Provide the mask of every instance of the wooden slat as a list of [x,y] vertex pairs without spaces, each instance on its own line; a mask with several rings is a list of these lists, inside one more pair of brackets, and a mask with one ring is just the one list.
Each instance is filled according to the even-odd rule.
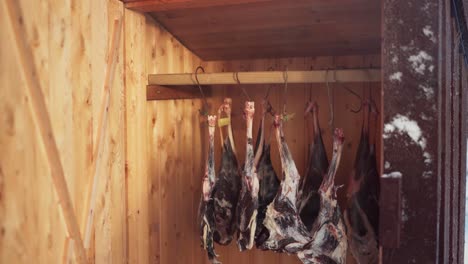
[[379,237],[380,245],[385,248],[390,249],[400,248],[400,234],[401,226],[400,221],[402,213],[401,206],[401,184],[402,180],[401,177],[391,178],[393,177],[386,177],[381,179],[381,184],[385,188],[381,188],[380,199],[380,204],[385,204],[386,208],[380,212],[380,219],[381,219],[379,227]]
[[[306,83],[345,82],[380,82],[380,70],[372,69],[363,69],[361,70],[334,70],[326,71],[322,70],[318,71],[269,71],[247,72],[231,72],[198,74],[198,80],[201,85],[216,85],[237,84],[237,78],[241,84],[280,84],[284,83],[286,77],[288,83]],[[192,85],[196,84],[195,78],[195,74],[150,74],[148,78],[149,85]]]
[[[188,48],[204,60],[224,60],[231,59],[321,56],[347,52],[346,56],[352,54],[377,53],[380,48],[380,1],[360,0],[339,1],[335,0],[325,1],[268,1],[264,0],[252,1],[211,1],[193,1],[193,5],[187,4],[191,1],[172,2],[168,3],[156,1],[137,2],[127,3],[128,7],[141,5],[143,12],[148,12]],[[152,2],[156,4],[153,12],[150,6]],[[343,43],[340,47],[333,43]],[[270,47],[265,52],[265,47]]]
[[44,96],[37,73],[34,62],[34,57],[26,39],[23,19],[18,4],[10,0],[4,2],[6,7],[9,24],[11,26],[13,38],[15,42],[15,50],[21,67],[21,71],[25,82],[29,97],[31,109],[42,139],[49,164],[53,183],[55,188],[70,237],[75,241],[77,259],[78,263],[87,263],[85,251],[83,247],[81,236],[77,219],[72,205],[69,191],[65,180],[64,171],[55,139],[53,135],[52,124],[48,112]]
[[163,1],[157,0],[133,0],[131,1],[126,1],[125,7],[132,10],[140,12],[145,12],[164,11],[186,9],[227,6],[239,4],[244,4],[262,2],[269,2],[273,0],[236,0],[235,2],[231,0],[167,0]]
[[[190,86],[172,86],[148,85],[147,88],[147,92],[146,96],[148,101],[155,100],[160,100],[181,99],[187,99],[200,98],[202,97],[198,87]],[[204,93],[207,98],[211,95],[211,89],[208,87],[202,87]]]
[[149,259],[149,231],[148,214],[149,206],[148,204],[149,176],[147,168],[147,156],[146,111],[145,103],[146,99],[145,82],[146,68],[144,63],[146,42],[145,33],[145,16],[130,10],[126,9],[124,13],[125,28],[124,32],[125,38],[124,50],[125,78],[126,132],[126,173],[127,199],[128,253],[128,263],[147,263]]
[[[109,50],[109,60],[106,69],[104,87],[100,103],[101,109],[98,118],[98,123],[99,125],[96,136],[97,142],[93,151],[93,161],[88,172],[90,174],[89,178],[91,183],[86,196],[85,213],[82,221],[84,228],[84,247],[88,250],[90,246],[91,233],[93,228],[94,217],[97,195],[97,189],[99,181],[99,169],[102,164],[104,141],[104,136],[106,135],[108,110],[110,102],[110,94],[115,72],[117,51],[119,47],[122,26],[120,18],[114,21],[112,33],[113,33]],[[106,179],[106,174],[102,179]]]

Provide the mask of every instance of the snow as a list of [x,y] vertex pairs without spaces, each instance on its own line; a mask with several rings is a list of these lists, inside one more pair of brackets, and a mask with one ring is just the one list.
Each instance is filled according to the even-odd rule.
[[401,83],[402,78],[401,80],[402,76],[402,72],[396,72],[394,73],[389,76],[389,80],[392,81],[400,81]]
[[398,171],[393,171],[395,172],[392,172],[385,174],[382,175],[382,178],[400,178],[402,177],[402,173]]
[[425,36],[426,36],[432,41],[435,43],[436,41],[436,39],[430,25],[426,25],[428,26],[425,26],[422,30]]
[[429,67],[430,72],[434,69],[433,65],[427,66],[426,67],[426,63],[433,60],[432,56],[430,55],[426,52],[421,50],[418,54],[414,55],[411,55],[408,59],[409,62],[411,62],[414,71],[422,75],[424,74],[427,67]]
[[[388,138],[390,133],[397,132],[401,134],[403,133],[407,134],[410,138],[424,150],[426,147],[426,139],[422,135],[422,131],[416,121],[412,120],[405,116],[398,114],[393,119],[390,123],[385,124],[384,129],[385,135],[384,133],[384,138]],[[424,158],[427,160],[427,157]]]
[[431,153],[425,152],[423,154],[424,159],[425,158],[424,162],[429,165],[432,161],[432,158],[430,154]]
[[423,91],[426,96],[427,99],[431,99],[433,97],[434,93],[433,87],[432,89],[431,87],[421,84],[419,86]]
[[385,161],[384,169],[385,167],[385,169],[389,169],[391,165],[390,164],[388,161]]

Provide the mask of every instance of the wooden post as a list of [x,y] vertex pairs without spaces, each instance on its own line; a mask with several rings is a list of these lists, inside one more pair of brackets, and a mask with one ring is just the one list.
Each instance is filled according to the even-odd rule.
[[60,159],[60,155],[58,149],[53,133],[51,121],[48,112],[44,95],[40,86],[39,76],[37,76],[37,71],[35,67],[32,51],[28,44],[25,32],[24,23],[17,1],[11,0],[4,1],[7,15],[7,19],[12,31],[12,38],[15,43],[15,50],[18,60],[20,66],[20,70],[25,81],[32,114],[39,131],[44,147],[51,172],[51,176],[58,198],[62,211],[69,236],[75,241],[75,246],[78,263],[87,263],[86,254],[84,249],[77,219],[72,205],[69,191],[66,184],[63,167]]

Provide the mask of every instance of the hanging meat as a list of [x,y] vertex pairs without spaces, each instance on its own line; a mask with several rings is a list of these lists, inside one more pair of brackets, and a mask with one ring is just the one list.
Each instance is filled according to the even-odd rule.
[[296,253],[303,249],[304,245],[310,242],[311,238],[310,233],[302,222],[297,211],[296,201],[300,177],[285,140],[282,127],[281,117],[276,114],[274,123],[275,129],[275,133],[278,144],[281,161],[283,178],[280,185],[280,189],[272,202],[268,205],[265,217],[263,223],[269,234],[268,239],[261,245],[261,249],[266,249],[279,252]]
[[255,237],[256,246],[260,248],[269,235],[268,230],[264,227],[263,222],[267,207],[274,199],[279,187],[280,183],[272,165],[270,154],[270,144],[265,142],[265,118],[267,113],[272,111],[271,106],[266,100],[264,100],[262,118],[257,138],[255,162],[257,171],[257,176],[259,180],[259,193],[258,197],[259,203],[257,219],[257,225]]
[[336,192],[337,188],[334,184],[334,179],[340,162],[343,146],[344,138],[342,129],[335,129],[333,144],[333,153],[331,162],[327,173],[324,177],[323,181],[319,188],[320,204],[319,214],[314,223],[311,231],[312,237],[309,243],[303,247],[305,248],[297,254],[301,261],[308,264],[317,263],[323,264],[326,263],[346,263],[346,257],[348,245],[345,226],[343,222],[342,215],[336,199]]
[[329,164],[326,151],[324,145],[321,134],[320,127],[318,120],[318,105],[314,102],[309,102],[306,111],[306,115],[312,112],[312,121],[313,141],[309,148],[309,153],[305,177],[302,177],[298,196],[298,209],[301,218],[306,227],[310,231],[320,209],[320,197],[318,191],[324,175],[327,173]]
[[264,224],[270,234],[269,238],[264,244],[265,248],[277,251],[297,254],[297,255],[303,263],[345,263],[346,259],[347,241],[344,225],[342,221],[341,212],[337,203],[336,196],[336,189],[334,185],[334,178],[340,161],[343,143],[344,139],[342,130],[338,129],[335,131],[332,162],[319,188],[320,202],[320,207],[319,214],[315,221],[311,232],[309,232],[301,220],[296,208],[296,199],[300,177],[285,141],[279,116],[275,117],[276,136],[280,152],[283,174],[284,177],[281,183],[280,190],[272,203],[268,206]]
[[242,177],[242,185],[239,200],[237,207],[238,221],[238,246],[240,251],[252,248],[256,231],[256,222],[258,206],[258,202],[259,180],[258,180],[254,165],[254,152],[252,134],[253,116],[255,111],[254,108],[254,102],[246,102],[245,105],[244,113],[247,125],[247,139],[246,156],[243,174]]
[[[231,118],[232,101],[230,98],[226,98],[223,104],[220,108],[219,117],[223,111],[226,115],[226,119],[228,123],[228,135],[222,144],[223,148],[222,153],[221,165],[215,185],[213,195],[214,202],[215,230],[213,236],[215,242],[222,245],[227,245],[232,241],[232,237],[236,229],[236,223],[235,212],[238,200],[240,185],[240,174],[236,157],[234,151],[235,147],[232,135]],[[220,133],[222,140],[222,129],[220,126]]]
[[[369,134],[369,105],[365,102],[364,107],[363,124],[360,142],[356,157],[354,169],[350,176],[347,195],[349,200],[348,204],[348,208],[345,213],[345,220],[347,227],[349,243],[351,252],[358,263],[378,263],[378,238],[379,206],[379,195],[380,191],[379,178],[375,153],[375,142],[377,127],[377,122],[373,119],[374,135],[370,144]],[[375,111],[371,116],[376,117]]]
[[212,197],[213,188],[215,184],[215,174],[214,143],[214,139],[216,120],[216,116],[208,116],[209,134],[209,150],[205,172],[202,183],[202,195],[199,208],[200,233],[202,246],[207,252],[208,257],[211,263],[221,263],[217,260],[217,256],[214,250],[213,233],[215,225],[214,216],[214,205]]

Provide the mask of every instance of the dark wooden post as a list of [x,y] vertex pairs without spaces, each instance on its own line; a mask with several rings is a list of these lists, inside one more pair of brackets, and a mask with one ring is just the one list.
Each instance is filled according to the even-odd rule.
[[[381,218],[382,263],[458,263],[463,262],[465,190],[466,155],[467,83],[466,69],[460,47],[463,43],[460,37],[463,32],[457,24],[454,10],[457,4],[463,10],[462,1],[442,0],[384,0],[383,13],[382,81],[384,97],[384,134],[383,138],[384,172],[382,179],[382,195],[396,195],[392,184],[385,184],[392,179],[384,176],[394,176],[401,177],[401,197],[400,235],[396,230],[395,223],[386,223],[392,218]],[[382,205],[381,216],[395,215],[388,211],[399,207]],[[465,15],[457,21],[466,27]],[[382,237],[393,233],[395,237]],[[396,201],[388,198],[382,201]]]

